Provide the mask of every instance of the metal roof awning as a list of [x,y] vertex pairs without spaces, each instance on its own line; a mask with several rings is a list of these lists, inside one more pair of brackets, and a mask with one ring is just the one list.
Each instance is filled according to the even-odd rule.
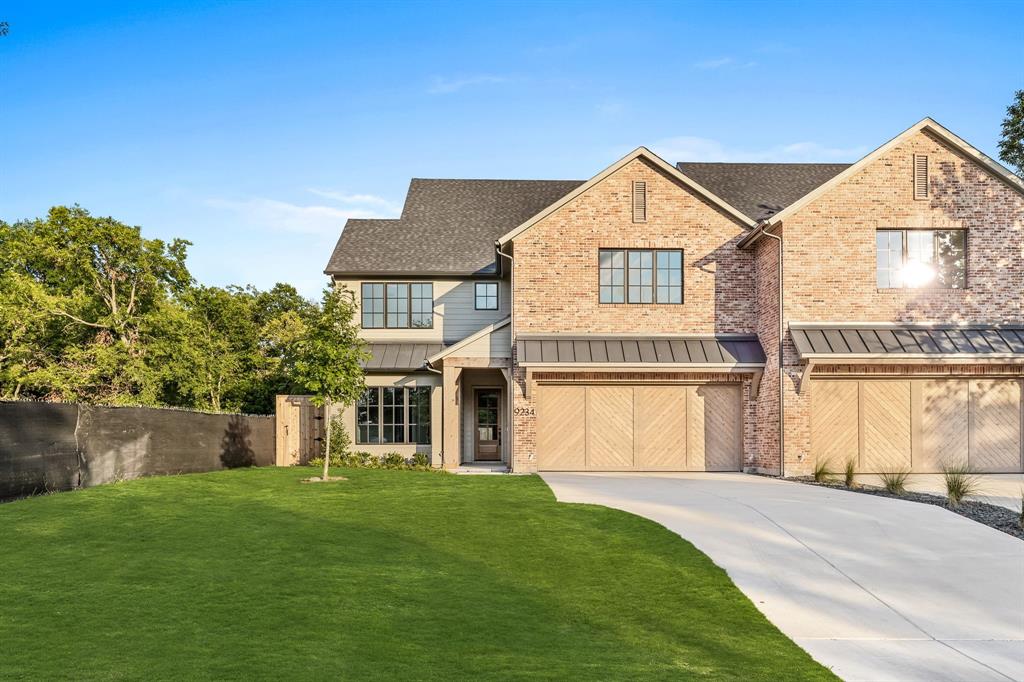
[[801,360],[820,364],[857,363],[957,363],[961,364],[998,362],[1003,363],[1024,362],[1024,326],[1012,327],[993,325],[933,325],[858,323],[790,323],[790,332]]
[[611,368],[644,366],[661,367],[731,367],[740,366],[763,367],[766,357],[755,335],[679,336],[589,336],[550,336],[536,337],[520,336],[517,340],[518,363],[527,366],[565,365],[596,366]]
[[446,347],[442,344],[412,343],[372,343],[367,346],[372,356],[363,367],[368,371],[415,371],[423,368],[427,357],[440,352]]

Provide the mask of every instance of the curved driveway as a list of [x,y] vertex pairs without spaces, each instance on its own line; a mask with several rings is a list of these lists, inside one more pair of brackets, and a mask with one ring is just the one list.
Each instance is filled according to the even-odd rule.
[[710,556],[774,624],[822,663],[846,680],[1024,680],[1024,542],[934,506],[742,474],[692,474],[544,473],[543,477],[560,501],[599,504],[645,516],[680,534]]

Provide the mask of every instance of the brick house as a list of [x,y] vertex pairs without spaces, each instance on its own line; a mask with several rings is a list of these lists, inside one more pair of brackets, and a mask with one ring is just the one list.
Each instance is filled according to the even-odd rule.
[[1024,183],[932,119],[925,119],[853,164],[788,164],[668,163],[641,147],[587,181],[413,180],[400,219],[348,221],[325,271],[337,285],[354,291],[370,350],[366,395],[343,415],[356,450],[428,454],[435,466],[454,468],[475,464],[526,472],[542,470],[742,470],[802,475],[825,459],[838,469],[851,459],[863,473],[902,468],[932,472],[957,463],[991,473],[1024,471]]

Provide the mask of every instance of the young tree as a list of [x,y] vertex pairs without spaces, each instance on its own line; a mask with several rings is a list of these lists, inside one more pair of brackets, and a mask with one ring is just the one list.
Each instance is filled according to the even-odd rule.
[[320,308],[307,319],[303,335],[293,344],[292,371],[295,381],[312,394],[314,404],[324,408],[326,427],[326,442],[322,480],[327,481],[329,472],[332,406],[336,404],[347,406],[356,401],[365,388],[363,364],[369,357],[365,344],[358,334],[358,326],[355,321],[356,307],[353,292],[328,285],[324,292]]
[[1015,92],[1013,103],[1007,107],[1007,112],[1002,125],[1001,139],[999,143],[1000,159],[1005,163],[1015,168],[1017,175],[1024,179],[1024,90],[1019,90]]

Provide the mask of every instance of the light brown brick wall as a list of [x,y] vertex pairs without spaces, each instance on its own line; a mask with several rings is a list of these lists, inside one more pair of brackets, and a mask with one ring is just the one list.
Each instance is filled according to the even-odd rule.
[[[966,157],[927,133],[919,133],[892,149],[847,180],[785,220],[785,321],[877,321],[934,323],[967,322],[1024,323],[1024,197]],[[964,227],[968,232],[967,290],[877,289],[875,233],[877,228]],[[785,360],[790,379],[786,381],[786,474],[806,473],[814,467],[809,455],[810,390],[795,392],[799,366],[795,348],[787,334]],[[913,199],[912,165],[914,154],[928,154],[930,181],[928,200]],[[774,351],[764,333],[771,325],[767,311],[761,308],[758,317],[762,343],[770,357]],[[775,255],[774,244],[758,243],[757,262]],[[774,372],[768,372],[762,390],[763,403],[774,379]],[[768,406],[763,414],[759,413],[759,433],[770,428],[760,417],[767,417]],[[912,367],[893,370],[905,373],[928,371]]]
[[[735,247],[747,229],[648,162],[637,159],[622,168],[529,229],[514,242],[514,333],[704,334],[755,331],[752,268],[753,254]],[[598,250],[602,248],[681,248],[684,252],[684,301],[682,305],[599,304]],[[514,364],[514,406],[520,414],[514,414],[514,469],[535,470],[535,418],[528,413],[536,406],[524,396],[525,369]],[[647,181],[647,222],[634,224],[632,212],[632,183],[637,179]],[[755,457],[754,406],[748,399],[745,404],[747,431],[745,438],[748,457]]]

